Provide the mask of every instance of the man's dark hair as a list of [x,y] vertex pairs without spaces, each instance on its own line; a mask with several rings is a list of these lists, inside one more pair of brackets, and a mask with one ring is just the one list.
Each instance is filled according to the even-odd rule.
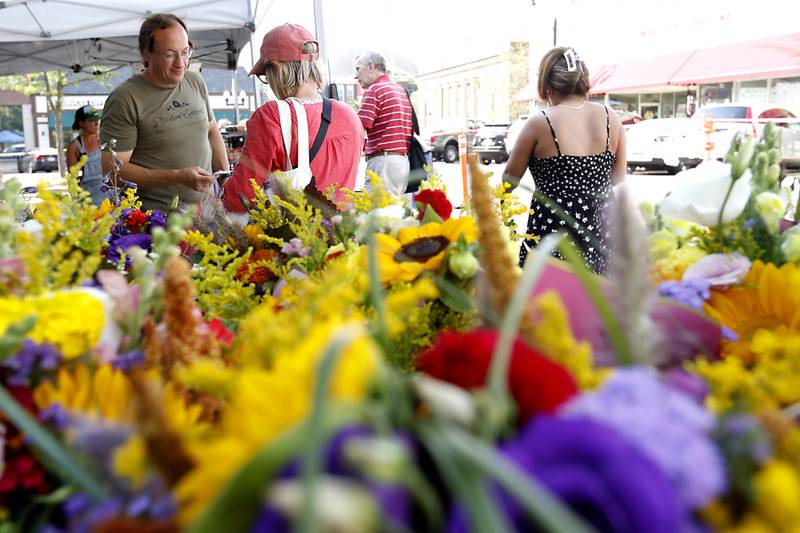
[[[143,22],[139,30],[138,43],[140,53],[149,52],[153,52],[154,40],[154,33],[156,30],[165,29],[179,24],[188,34],[188,30],[183,20],[174,14],[166,13],[156,13],[146,18]],[[191,40],[189,43],[192,46]]]

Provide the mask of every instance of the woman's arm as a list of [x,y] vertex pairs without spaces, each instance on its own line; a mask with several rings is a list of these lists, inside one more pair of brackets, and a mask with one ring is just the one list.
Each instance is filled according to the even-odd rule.
[[532,117],[527,120],[520,133],[511,151],[503,176],[503,182],[510,184],[512,190],[517,187],[527,168],[530,158],[535,146],[535,117]]
[[67,147],[66,154],[66,158],[67,168],[70,168],[76,165],[79,159],[79,155],[77,147],[75,142],[70,142]]
[[624,128],[616,112],[612,109],[611,111],[613,126],[618,133],[618,137],[615,152],[615,162],[612,168],[611,177],[612,186],[623,182],[627,174],[627,163],[626,140]]

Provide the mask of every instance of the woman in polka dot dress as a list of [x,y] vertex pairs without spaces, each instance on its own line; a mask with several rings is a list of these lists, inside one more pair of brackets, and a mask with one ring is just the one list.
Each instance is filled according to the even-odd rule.
[[[571,48],[557,47],[546,53],[539,67],[538,94],[551,105],[529,118],[513,147],[503,179],[515,187],[528,166],[533,177],[537,193],[532,200],[527,232],[540,238],[559,231],[566,231],[577,250],[594,272],[605,273],[608,255],[608,229],[605,218],[605,210],[613,197],[613,187],[625,177],[626,162],[624,130],[615,112],[602,104],[588,102],[589,73],[580,57]],[[520,254],[520,265],[524,263],[528,248],[535,245],[534,240],[526,240]]]

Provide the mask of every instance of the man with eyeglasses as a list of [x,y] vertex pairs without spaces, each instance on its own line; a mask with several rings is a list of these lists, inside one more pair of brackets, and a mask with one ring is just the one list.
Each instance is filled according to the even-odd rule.
[[[139,34],[139,48],[145,68],[141,73],[133,76],[112,92],[105,104],[100,134],[101,143],[116,139],[116,157],[122,163],[120,174],[123,179],[137,184],[143,209],[159,209],[167,212],[176,196],[181,206],[197,203],[214,183],[213,170],[228,170],[227,153],[211,109],[206,86],[199,73],[188,71],[189,60],[193,51],[184,21],[172,14],[153,14],[142,23]],[[107,174],[112,168],[111,153],[103,152],[103,169]]]

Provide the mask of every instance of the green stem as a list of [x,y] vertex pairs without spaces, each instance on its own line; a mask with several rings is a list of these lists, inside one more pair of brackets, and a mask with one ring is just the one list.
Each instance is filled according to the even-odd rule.
[[724,245],[724,235],[722,231],[723,217],[724,211],[729,200],[730,195],[732,194],[732,190],[735,184],[735,180],[732,179],[725,196],[718,216],[717,229],[718,235],[720,239],[720,243]]

